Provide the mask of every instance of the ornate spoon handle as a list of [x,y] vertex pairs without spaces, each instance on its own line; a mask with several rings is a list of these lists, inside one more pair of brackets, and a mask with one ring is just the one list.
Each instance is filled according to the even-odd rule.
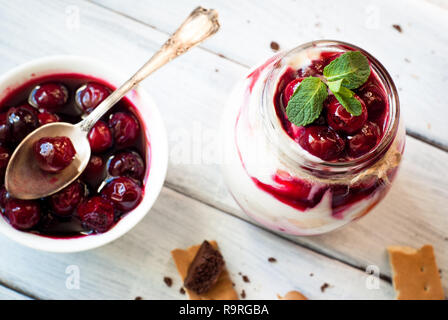
[[183,54],[193,47],[204,41],[219,30],[220,26],[217,12],[212,9],[205,9],[201,7],[197,7],[182,24],[176,31],[154,55],[127,81],[110,95],[99,105],[94,110],[89,116],[79,123],[80,128],[87,133],[100,118],[115,104],[132,89],[144,79],[161,67],[175,58]]

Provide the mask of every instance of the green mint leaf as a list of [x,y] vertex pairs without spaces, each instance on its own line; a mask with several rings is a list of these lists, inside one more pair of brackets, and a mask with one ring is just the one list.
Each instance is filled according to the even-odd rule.
[[338,92],[340,91],[343,80],[344,79],[340,79],[340,80],[329,82],[328,85],[329,88],[333,93]]
[[362,111],[362,106],[360,101],[354,97],[354,92],[353,92],[349,89],[341,86],[339,91],[336,92],[332,91],[336,98],[347,111],[351,114],[355,116],[357,116],[361,115]]
[[343,86],[349,89],[353,89],[357,88],[366,82],[370,74],[370,68],[368,60],[360,51],[350,51],[343,54],[334,60],[324,68],[323,74],[329,82],[333,82],[341,80]]
[[311,123],[318,118],[322,110],[324,100],[327,98],[328,94],[327,88],[325,84],[320,78],[314,77],[308,77],[303,80],[295,91],[288,103],[286,110],[287,115],[289,120],[297,126],[304,126]]

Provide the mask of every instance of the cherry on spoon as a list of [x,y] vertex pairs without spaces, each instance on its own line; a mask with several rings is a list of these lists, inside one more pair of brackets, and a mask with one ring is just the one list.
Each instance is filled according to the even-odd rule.
[[[197,7],[177,30],[153,56],[148,62],[144,65],[128,80],[120,87],[113,92],[83,120],[75,125],[62,122],[49,123],[32,132],[21,142],[12,155],[6,171],[5,182],[6,189],[12,197],[20,199],[35,199],[45,197],[56,193],[76,180],[86,167],[90,159],[91,151],[87,135],[96,122],[114,105],[140,82],[155,71],[175,58],[183,54],[215,33],[219,30],[218,16],[216,11]],[[64,136],[70,138],[76,150],[76,156],[69,166],[57,173],[50,173],[40,170],[33,154],[33,144],[42,137]]]

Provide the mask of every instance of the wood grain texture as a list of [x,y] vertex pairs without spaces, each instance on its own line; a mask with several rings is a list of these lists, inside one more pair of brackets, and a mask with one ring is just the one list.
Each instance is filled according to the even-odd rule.
[[[166,190],[149,216],[159,218],[158,222],[148,218],[125,237],[102,249],[71,255],[57,255],[39,252],[22,247],[4,238],[2,242],[0,277],[7,283],[36,294],[40,298],[82,298],[87,299],[110,298],[133,298],[138,295],[147,298],[183,298],[177,291],[180,284],[168,252],[175,247],[184,247],[200,242],[205,238],[216,238],[222,248],[239,289],[243,287],[235,273],[241,270],[251,276],[251,286],[245,288],[249,298],[274,298],[277,293],[298,289],[314,298],[358,297],[375,298],[389,298],[393,296],[390,284],[381,281],[382,290],[365,290],[366,275],[358,270],[336,261],[321,256],[253,226],[172,191]],[[14,52],[1,62],[2,71],[29,59],[53,53],[67,53],[84,54],[87,47],[89,54],[110,61],[121,61],[120,68],[130,73],[156,49],[165,39],[165,35],[91,5],[81,6],[81,29],[73,32],[63,28],[63,18],[48,26],[43,19],[34,18],[33,13],[38,7],[33,7],[21,14],[15,6],[5,4],[4,19],[0,26],[11,33],[9,49],[0,46],[4,52]],[[182,121],[200,124],[203,118],[194,118],[200,111],[214,106],[215,111],[233,84],[224,79],[237,78],[242,68],[203,50],[194,50],[191,54],[167,67],[164,73],[158,73],[144,85],[152,92],[161,90],[160,102],[170,95],[170,107],[161,108],[167,118],[173,118],[172,128],[182,128]],[[66,268],[71,265],[80,266],[81,290],[68,290],[65,285],[67,277]],[[65,4],[49,2],[41,12],[45,17],[63,15]],[[162,281],[165,275],[172,276],[177,287],[166,288]],[[202,72],[196,89],[191,92],[192,75]],[[319,287],[326,281],[335,286],[322,294]],[[274,265],[267,263],[267,257],[275,253],[279,262]],[[53,40],[50,45],[40,41],[44,34],[51,35]],[[205,97],[201,97],[201,88],[207,87],[210,83],[214,84]],[[115,48],[127,48],[126,52],[132,52],[132,56],[124,55]],[[179,85],[174,96],[168,83]],[[23,37],[29,39],[28,48],[23,49]],[[192,165],[196,172],[200,171],[201,165]],[[114,33],[114,43],[109,40],[110,32]],[[254,262],[246,256],[246,252],[255,257]],[[337,280],[333,274],[341,275],[343,279]],[[19,31],[12,26],[24,25]],[[54,29],[54,25],[62,27],[59,31]],[[207,169],[217,171],[216,165]],[[180,130],[189,133],[190,127]],[[267,241],[255,234],[263,234]],[[205,130],[214,128],[212,123]],[[312,271],[316,276],[310,277]]]
[[[448,273],[448,209],[444,204],[448,196],[446,179],[448,172],[444,164],[448,159],[446,153],[408,137],[407,150],[399,178],[387,199],[370,215],[359,223],[335,233],[319,237],[295,239],[300,243],[362,267],[372,263],[379,265],[384,274],[390,276],[387,260],[383,253],[383,247],[393,243],[413,245],[418,247],[425,243],[434,243],[440,268]],[[439,66],[447,64],[438,58],[430,58],[423,53],[423,48],[434,50],[434,55],[445,54],[447,38],[438,42],[431,38],[437,36],[436,29],[448,26],[434,7],[418,2],[406,3],[408,10],[397,23],[391,13],[404,2],[375,2],[380,11],[381,25],[371,30],[365,26],[367,34],[373,32],[382,35],[371,42],[369,37],[352,27],[362,27],[362,20],[344,20],[342,27],[340,19],[328,18],[333,5],[326,1],[307,2],[299,1],[295,5],[308,12],[322,12],[321,17],[310,17],[316,20],[325,20],[325,31],[313,24],[304,17],[301,23],[308,26],[304,32],[313,38],[335,38],[326,34],[337,27],[344,35],[344,40],[356,43],[372,52],[384,53],[385,65],[391,70],[411,71],[412,67],[402,57],[411,60],[409,53],[402,51],[411,47],[410,43],[422,38],[423,44],[418,50],[412,50],[413,55],[421,55],[432,61],[429,65],[425,59],[417,60],[418,74],[432,74],[439,78],[439,90],[448,81],[447,74],[440,72]],[[216,8],[220,12],[223,28],[217,36],[202,45],[206,48],[249,66],[262,58],[257,54],[272,55],[266,43],[263,48],[256,41],[279,35],[287,43],[294,38],[288,29],[291,19],[282,20],[286,29],[279,33],[277,27],[273,25],[275,14],[290,14],[285,8],[268,1],[257,2],[257,7],[246,10],[229,2],[208,1],[202,5]],[[167,185],[224,210],[244,217],[227,192],[221,178],[213,165],[199,166],[177,164],[169,173]],[[94,0],[103,5],[124,13],[164,31],[171,32],[175,22],[188,8],[189,2],[184,2],[178,6],[165,6],[159,2],[142,3],[137,1],[131,5],[125,7],[113,1]],[[448,136],[448,128],[439,114],[448,115],[440,92],[434,92],[433,98],[440,99],[432,116],[419,104],[406,102],[406,98],[412,98],[418,91],[407,74],[402,84],[397,78],[397,84],[410,89],[400,93],[405,121],[413,132],[414,121],[420,125],[423,119],[434,116],[441,125],[440,136],[445,140]],[[422,14],[415,20],[410,12],[419,10],[435,18],[430,25],[422,20]],[[215,119],[219,115],[208,108],[201,112],[202,123],[206,123],[208,119]],[[229,43],[234,43],[246,36],[246,47],[234,51]],[[245,25],[247,16],[251,16],[250,23],[263,31],[255,32]],[[386,52],[383,48],[390,48],[385,41],[398,42],[400,46]],[[404,30],[401,34],[390,26],[401,22]],[[350,10],[364,12],[356,3],[350,2]],[[432,90],[429,83],[419,83],[423,90]],[[268,7],[272,15],[267,21],[263,18]],[[448,277],[444,277],[444,286],[448,288]],[[324,5],[330,6],[323,11],[318,9]],[[251,32],[254,36],[250,37],[244,32]],[[191,170],[197,174],[186,175]],[[412,117],[406,113],[411,109]],[[440,45],[440,51],[433,48]],[[425,131],[425,137],[431,136]],[[427,125],[423,130],[429,130]]]
[[[403,114],[406,120],[406,126],[411,133],[441,146],[448,150],[448,128],[444,119],[448,118],[444,92],[448,79],[448,36],[448,23],[446,10],[421,0],[378,0],[374,2],[343,0],[339,1],[321,0],[310,1],[302,0],[291,0],[279,1],[271,0],[238,2],[232,1],[206,0],[201,2],[202,6],[218,9],[223,27],[216,36],[203,44],[204,48],[223,55],[246,66],[252,66],[265,60],[273,54],[270,45],[271,41],[277,42],[281,49],[289,49],[306,42],[318,39],[332,39],[345,41],[362,47],[379,59],[391,74],[399,90]],[[93,0],[95,2],[136,19],[167,33],[173,32],[181,20],[198,4],[194,1],[180,1],[174,2],[130,0],[125,3],[119,0]],[[393,28],[394,23],[401,26],[401,33]]]
[[439,7],[444,9],[448,9],[448,1],[444,0],[424,0],[435,5]]
[[[300,244],[362,268],[368,265],[377,265],[383,274],[390,277],[390,267],[383,249],[389,245],[406,245],[418,248],[427,243],[434,245],[439,267],[442,271],[442,280],[446,291],[448,287],[448,277],[443,275],[448,273],[448,208],[445,203],[448,198],[448,191],[446,179],[448,175],[448,169],[445,164],[448,160],[448,154],[413,138],[407,136],[407,145],[403,161],[397,178],[390,192],[384,200],[369,214],[365,218],[342,229],[322,236],[294,238],[291,239]],[[228,193],[219,172],[205,166],[198,168],[183,166],[181,172],[173,168],[169,176],[169,186],[202,201],[247,220],[249,219],[239,208]],[[191,170],[197,170],[196,174],[187,174]],[[205,178],[198,178],[201,174]]]
[[[311,299],[391,299],[394,295],[391,284],[379,279],[379,289],[367,289],[366,284],[368,277],[366,273],[342,263],[315,253],[241,220],[221,212],[197,201],[165,188],[155,206],[144,220],[130,232],[118,240],[101,248],[82,253],[70,254],[52,254],[24,248],[0,235],[0,279],[8,284],[13,283],[15,287],[35,292],[40,299],[133,299],[138,296],[148,299],[187,299],[178,292],[182,284],[171,256],[170,250],[177,248],[183,248],[200,243],[205,239],[213,239],[217,241],[232,279],[235,283],[237,292],[246,291],[247,299],[275,299],[277,293],[283,294],[291,290],[298,290]],[[80,277],[79,289],[67,289],[66,282],[70,274],[66,272],[68,266],[78,266]],[[173,278],[173,287],[167,287],[162,280],[166,276]],[[244,282],[238,272],[249,276],[250,283]],[[322,293],[320,288],[326,281],[331,286]],[[277,259],[276,263],[267,262],[271,255]]]
[[30,300],[30,298],[26,296],[21,294],[18,292],[0,285],[0,300]]
[[[163,213],[159,222],[148,222],[149,217],[126,236],[110,245],[94,251],[70,255],[53,255],[25,249],[2,238],[5,248],[2,254],[13,254],[12,264],[1,258],[0,280],[47,298],[63,297],[74,298],[132,298],[138,295],[148,298],[175,298],[178,288],[168,290],[161,279],[168,270],[175,279],[175,274],[167,257],[173,246],[186,247],[202,240],[207,236],[215,236],[221,247],[227,241],[233,243],[232,237],[222,243],[220,239],[236,228],[244,241],[228,246],[226,259],[235,266],[234,272],[240,271],[237,262],[242,253],[251,249],[256,256],[258,251],[271,254],[268,249],[277,242],[284,246],[282,256],[287,265],[278,272],[274,277],[291,274],[303,263],[310,270],[321,265],[319,281],[311,285],[307,277],[298,276],[293,288],[285,286],[268,290],[261,283],[257,286],[265,289],[253,297],[268,298],[296,289],[315,298],[342,298],[357,295],[361,297],[394,297],[391,292],[366,292],[361,285],[366,275],[352,276],[359,271],[312,252],[299,262],[291,258],[290,251],[305,249],[253,227],[239,219],[233,218],[187,198],[192,197],[211,206],[247,220],[231,198],[224,185],[216,159],[220,149],[217,126],[228,93],[240,76],[247,71],[244,59],[239,64],[212,53],[211,41],[204,44],[206,50],[196,48],[149,78],[142,84],[157,102],[168,128],[171,151],[169,168],[166,185],[188,196],[184,197],[166,189],[153,211]],[[390,275],[384,247],[393,243],[418,247],[425,243],[433,243],[442,274],[448,274],[447,232],[448,228],[448,190],[446,181],[448,154],[409,137],[405,159],[397,181],[385,201],[373,212],[360,222],[334,233],[318,237],[293,239],[295,242],[364,269],[368,264],[378,265],[383,274]],[[156,29],[90,3],[80,1],[76,5],[80,13],[79,29],[67,29],[66,24],[66,9],[73,4],[69,1],[17,1],[11,2],[1,1],[0,28],[7,37],[0,37],[0,73],[36,57],[61,53],[85,55],[98,58],[115,66],[126,74],[131,74],[167,39],[162,22]],[[79,264],[85,277],[80,291],[65,289],[65,268],[71,264]],[[180,213],[201,210],[201,228],[196,228],[188,221],[184,222],[169,214],[171,201]],[[175,13],[168,19],[166,12],[180,10],[185,4],[179,2],[177,6],[153,11],[155,16],[164,17],[172,23],[182,20],[190,8],[177,20]],[[159,238],[152,238],[153,223],[160,228],[165,228],[176,241],[159,243]],[[272,244],[244,237],[246,228],[272,236]],[[325,291],[325,295],[319,295],[320,282],[330,282],[334,280],[339,291]],[[238,52],[243,56],[250,57],[255,42]],[[319,259],[336,263],[338,272],[323,266]],[[356,277],[356,292],[349,289],[343,282]],[[214,220],[205,215],[210,213],[230,220]],[[259,258],[255,264],[261,267],[267,257]],[[254,8],[253,17],[262,15],[261,9]],[[143,249],[148,258],[137,260]],[[270,50],[254,52],[270,55]],[[446,275],[443,280],[446,291],[448,283]],[[210,230],[204,230],[210,218]],[[435,58],[434,63],[446,63]],[[110,265],[115,269],[109,276]],[[20,269],[6,269],[20,265]],[[267,40],[271,34],[264,33]],[[233,47],[228,39],[227,46]]]

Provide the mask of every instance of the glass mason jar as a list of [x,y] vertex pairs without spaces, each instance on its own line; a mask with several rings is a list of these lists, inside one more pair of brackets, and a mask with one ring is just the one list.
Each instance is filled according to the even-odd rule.
[[[225,180],[232,195],[241,208],[256,221],[273,230],[296,236],[322,234],[336,229],[365,215],[382,200],[387,193],[396,174],[404,150],[405,140],[405,130],[400,118],[399,101],[396,88],[388,72],[375,58],[365,51],[348,43],[321,40],[303,44],[289,51],[277,54],[256,69],[251,70],[247,76],[236,85],[229,99],[223,120],[222,133],[225,158],[223,168]],[[335,162],[325,161],[307,152],[286,132],[278,115],[275,105],[278,89],[282,84],[282,76],[291,69],[297,70],[309,66],[324,54],[341,53],[349,50],[361,51],[368,59],[371,67],[371,77],[375,77],[384,101],[385,113],[382,137],[373,149],[358,158]],[[375,99],[374,92],[365,89],[363,99]]]

